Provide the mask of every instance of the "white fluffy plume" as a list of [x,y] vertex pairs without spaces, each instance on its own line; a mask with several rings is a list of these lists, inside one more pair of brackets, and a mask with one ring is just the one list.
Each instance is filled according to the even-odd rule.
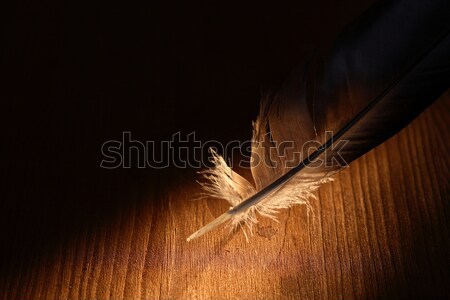
[[[253,125],[252,149],[251,162],[251,170],[254,183],[252,183],[234,171],[217,152],[211,149],[213,167],[200,172],[203,176],[205,180],[201,182],[204,192],[204,196],[222,199],[226,200],[233,207],[240,203],[261,190],[279,176],[284,174],[288,170],[277,147],[268,147],[268,140],[270,137],[267,133],[268,123],[268,119],[264,113],[264,105],[262,105],[260,115]],[[276,214],[282,209],[287,209],[294,205],[306,205],[309,211],[312,208],[308,200],[315,199],[314,191],[322,184],[333,180],[324,174],[314,174],[309,177],[305,176],[296,176],[287,184],[283,186],[275,193],[269,196],[259,203],[250,207],[243,213],[237,215],[231,219],[230,224],[233,229],[239,226],[247,228],[251,234],[253,225],[258,222],[258,215],[270,218],[276,221]],[[267,163],[267,157],[270,157],[271,162]],[[277,161],[273,162],[275,156]]]

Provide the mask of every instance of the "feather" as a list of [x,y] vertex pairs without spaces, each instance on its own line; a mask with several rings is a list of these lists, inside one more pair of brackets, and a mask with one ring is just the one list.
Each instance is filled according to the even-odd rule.
[[314,57],[274,95],[266,97],[261,103],[260,113],[253,126],[251,170],[254,185],[233,171],[217,153],[212,152],[214,167],[202,172],[206,180],[202,185],[207,195],[227,200],[232,207],[218,218],[190,236],[188,241],[198,237],[228,220],[233,228],[245,224],[250,230],[257,221],[257,214],[274,219],[279,210],[298,204],[308,205],[319,186],[331,180],[333,175],[349,163],[385,141],[403,128],[444,92],[448,89],[450,81],[450,3],[446,0],[421,1],[417,0],[379,2],[357,20],[336,42],[329,55],[322,59]]

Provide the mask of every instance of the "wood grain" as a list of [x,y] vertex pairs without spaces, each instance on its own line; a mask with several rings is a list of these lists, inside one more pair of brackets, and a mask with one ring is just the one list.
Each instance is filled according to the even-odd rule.
[[[187,236],[228,208],[223,201],[211,199],[199,201],[190,201],[199,190],[193,170],[144,171],[132,176],[126,172],[99,170],[95,180],[69,176],[71,184],[58,189],[61,179],[38,161],[24,173],[25,178],[47,176],[50,189],[45,189],[47,197],[60,197],[73,205],[54,208],[53,202],[38,204],[2,201],[2,241],[0,284],[0,299],[289,299],[353,299],[414,298],[422,296],[449,296],[449,170],[449,114],[450,96],[448,92],[401,133],[357,161],[335,177],[335,181],[320,188],[317,200],[312,201],[313,213],[309,217],[305,207],[296,207],[279,215],[279,223],[262,219],[248,243],[240,231],[230,234],[223,228],[190,243],[186,242]],[[41,189],[43,180],[40,186],[24,183],[21,187],[31,199]],[[2,173],[5,179],[13,169],[8,166]],[[50,219],[51,212],[55,212],[58,217]],[[37,210],[33,218],[29,210]],[[81,197],[93,198],[84,202]],[[112,171],[115,179],[108,179]],[[93,199],[101,199],[99,205]]]

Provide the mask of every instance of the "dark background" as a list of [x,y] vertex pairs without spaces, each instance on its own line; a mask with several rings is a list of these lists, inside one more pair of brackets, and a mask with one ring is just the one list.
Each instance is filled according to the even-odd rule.
[[150,137],[164,137],[179,130],[196,131],[202,136],[248,138],[248,131],[241,133],[243,128],[250,128],[250,120],[255,118],[261,93],[279,84],[303,60],[304,56],[317,48],[324,49],[349,22],[373,1],[312,1],[235,3],[229,2],[176,2],[133,4],[94,3],[87,4],[68,3],[57,1],[31,2],[21,1],[4,11],[4,44],[2,54],[2,94],[5,116],[15,113],[9,124],[23,127],[24,132],[54,139],[61,136],[58,131],[70,130],[84,123],[90,134],[106,138],[119,136],[124,129]]
[[9,246],[1,248],[0,266],[2,275],[11,274],[16,259],[26,265],[31,262],[30,253],[51,251],[57,240],[54,236],[70,236],[77,223],[83,222],[87,224],[104,222],[116,213],[127,209],[126,195],[142,185],[146,178],[155,177],[155,185],[163,185],[166,180],[193,180],[195,170],[179,171],[178,179],[166,171],[128,169],[104,170],[100,168],[102,142],[111,139],[121,139],[123,131],[130,131],[135,139],[143,141],[167,139],[177,131],[187,133],[195,131],[199,140],[215,139],[219,141],[246,140],[251,137],[251,122],[257,115],[261,95],[279,85],[315,49],[326,49],[349,22],[368,7],[372,1],[348,0],[339,1],[321,0],[317,1],[267,2],[193,1],[129,3],[58,1],[19,1],[4,4],[1,14],[3,26],[1,51],[0,114],[2,125],[0,183],[0,244]]

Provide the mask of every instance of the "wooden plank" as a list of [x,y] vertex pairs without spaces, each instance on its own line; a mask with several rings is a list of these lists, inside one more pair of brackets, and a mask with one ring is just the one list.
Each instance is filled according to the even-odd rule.
[[[139,174],[129,179],[129,173],[124,172],[112,181],[99,177],[93,183],[81,178],[73,182],[73,189],[83,188],[92,199],[61,211],[64,205],[55,210],[62,215],[55,220],[45,221],[54,209],[44,201],[37,211],[42,214],[37,220],[21,219],[26,208],[2,202],[8,208],[10,217],[2,220],[3,233],[10,232],[2,246],[2,264],[0,282],[0,299],[305,299],[368,299],[428,296],[449,296],[449,163],[449,92],[400,133],[356,162],[335,177],[335,181],[320,188],[317,200],[312,201],[313,212],[309,217],[305,207],[296,207],[280,214],[278,223],[262,219],[248,242],[240,231],[230,234],[224,227],[192,242],[186,242],[187,236],[228,208],[224,201],[211,199],[191,201],[200,190],[192,170],[185,171],[173,170]],[[70,198],[70,190],[58,188],[56,196]],[[28,186],[30,197],[40,187]],[[31,228],[47,221],[50,227]],[[31,232],[26,241],[18,235]],[[58,184],[58,178],[51,178],[52,184]],[[95,197],[100,197],[100,204],[95,204]],[[81,211],[74,214],[71,209]],[[39,239],[33,240],[34,233]]]

